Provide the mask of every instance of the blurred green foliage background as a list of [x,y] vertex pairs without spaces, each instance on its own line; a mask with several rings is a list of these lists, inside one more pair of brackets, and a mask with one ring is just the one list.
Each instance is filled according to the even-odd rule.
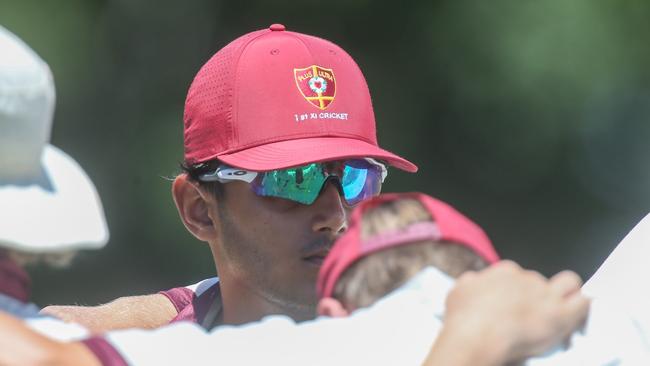
[[182,158],[182,116],[185,93],[196,71],[217,50],[239,35],[279,22],[293,30],[330,39],[348,51],[363,69],[372,93],[381,145],[410,159],[421,167],[415,176],[392,170],[384,191],[424,191],[448,201],[483,225],[502,255],[548,275],[568,267],[588,277],[620,239],[650,210],[650,2],[639,0],[447,0],[403,1],[337,0],[329,1],[89,0],[44,1],[32,0],[0,0],[0,23],[28,42],[52,67],[59,97],[51,141],[77,159],[94,181],[102,196],[112,237],[104,251],[82,253],[68,271],[34,268],[35,299],[39,304],[62,303],[96,304],[121,295],[145,293],[192,283],[215,273],[208,249],[187,233],[177,216],[170,194],[170,182]]

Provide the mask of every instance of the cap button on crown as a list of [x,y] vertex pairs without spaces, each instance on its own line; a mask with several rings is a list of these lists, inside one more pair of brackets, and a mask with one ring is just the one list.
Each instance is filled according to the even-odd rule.
[[275,23],[277,24],[273,24],[268,28],[272,31],[284,31],[286,29],[284,25]]

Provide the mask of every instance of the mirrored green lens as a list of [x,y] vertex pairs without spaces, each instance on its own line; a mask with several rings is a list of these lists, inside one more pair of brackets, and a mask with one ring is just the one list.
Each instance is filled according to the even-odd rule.
[[326,163],[314,163],[300,167],[266,172],[259,174],[252,183],[253,190],[257,195],[276,197],[292,200],[304,204],[312,204],[318,197],[325,183],[329,177],[338,178],[342,189],[344,198],[348,205],[355,205],[363,200],[379,194],[382,182],[382,168],[363,159],[354,159],[345,162],[336,164]]
[[381,172],[380,168],[373,165],[364,160],[354,160],[348,162],[344,168],[343,177],[341,181],[344,195],[348,204],[354,205],[363,200],[379,194],[381,187]]
[[360,169],[349,166],[346,166],[343,174],[342,185],[346,199],[352,199],[360,195],[365,185],[368,172],[368,169]]
[[258,195],[269,196],[284,198],[296,201],[305,204],[310,204],[315,201],[325,180],[321,164],[314,163],[305,166],[294,168],[273,171],[264,173],[261,181],[259,185],[255,190]]

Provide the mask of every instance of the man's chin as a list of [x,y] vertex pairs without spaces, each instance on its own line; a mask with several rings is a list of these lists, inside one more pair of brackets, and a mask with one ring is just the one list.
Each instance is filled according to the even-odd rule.
[[[315,316],[316,312],[316,308],[318,303],[318,298],[315,283],[315,274],[314,277],[314,281],[309,281],[306,283],[296,284],[291,294],[291,301],[295,307],[300,309],[311,316]],[[305,277],[305,280],[311,280],[312,278]]]
[[288,315],[296,321],[304,321],[314,319],[317,315],[317,299],[314,291],[313,297],[309,296],[305,294],[304,298],[297,298],[292,300],[289,304],[285,304],[291,309],[291,313],[292,314]]

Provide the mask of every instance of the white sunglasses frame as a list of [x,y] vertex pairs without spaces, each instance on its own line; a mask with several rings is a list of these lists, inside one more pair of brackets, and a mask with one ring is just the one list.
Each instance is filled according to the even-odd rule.
[[[205,182],[212,182],[216,181],[222,183],[226,183],[234,180],[238,180],[250,183],[257,177],[259,173],[265,173],[263,172],[257,172],[228,166],[224,164],[219,166],[215,171],[208,173],[201,174],[198,180]],[[372,164],[381,168],[381,183],[383,183],[388,173],[387,170],[386,165],[372,158],[363,158],[367,161]]]

